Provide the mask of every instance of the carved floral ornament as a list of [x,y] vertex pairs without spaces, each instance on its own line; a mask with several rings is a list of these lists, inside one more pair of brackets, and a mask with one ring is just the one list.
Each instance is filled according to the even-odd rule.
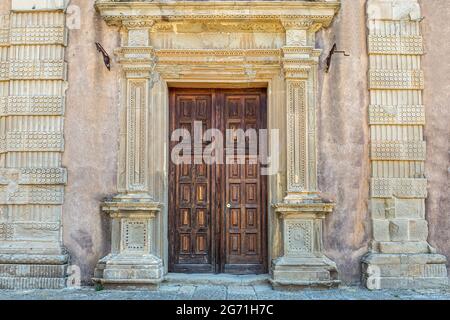
[[317,31],[322,27],[328,27],[340,6],[340,0],[304,1],[236,1],[144,1],[137,2],[131,1],[104,0],[97,0],[95,6],[108,25],[130,28],[147,27],[154,31],[172,31],[173,23],[184,21],[203,22],[208,25],[208,29],[212,31],[219,31],[225,28],[231,32],[235,31],[266,32],[282,32],[289,29]]

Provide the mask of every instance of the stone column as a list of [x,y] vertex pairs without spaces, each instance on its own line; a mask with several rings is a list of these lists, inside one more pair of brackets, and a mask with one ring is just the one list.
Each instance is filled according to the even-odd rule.
[[286,45],[282,48],[283,56],[283,69],[286,81],[287,131],[287,193],[283,203],[276,204],[274,207],[280,221],[282,236],[283,255],[272,262],[272,283],[275,288],[281,288],[312,286],[323,286],[330,287],[338,284],[336,265],[322,253],[322,223],[327,213],[332,212],[334,204],[322,198],[317,187],[316,150],[316,86],[318,58],[321,52],[314,49],[314,43],[315,33],[321,26],[308,20],[283,22],[286,32]]
[[149,129],[150,125],[149,113],[150,99],[152,87],[152,74],[154,66],[154,53],[149,41],[149,34],[153,21],[141,20],[137,21],[124,21],[122,27],[122,47],[116,51],[122,72],[121,87],[121,127],[118,176],[118,186],[119,194],[105,201],[103,205],[103,211],[112,217],[112,246],[111,253],[99,262],[95,272],[94,280],[109,288],[128,288],[143,287],[152,289],[157,288],[163,277],[163,262],[157,254],[161,251],[159,247],[160,231],[157,223],[161,210],[161,204],[155,202],[150,190],[155,190],[150,186],[149,171],[150,162],[149,145]]
[[423,73],[420,69],[421,57],[424,53],[423,40],[420,28],[421,12],[418,0],[369,0],[367,5],[368,29],[368,47],[370,63],[369,78],[370,101],[369,112],[369,121],[371,137],[371,159],[372,167],[370,207],[372,222],[373,239],[370,252],[362,258],[363,283],[370,289],[439,287],[448,285],[446,257],[436,254],[436,250],[428,244],[428,226],[425,216],[425,200],[427,196],[427,181],[424,174],[424,168],[426,153],[426,143],[423,136],[423,128],[425,124],[425,109],[422,98],[422,91],[425,87]]

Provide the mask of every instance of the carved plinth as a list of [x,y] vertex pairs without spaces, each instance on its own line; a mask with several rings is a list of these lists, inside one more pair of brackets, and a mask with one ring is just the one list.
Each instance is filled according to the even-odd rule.
[[306,287],[326,288],[338,286],[340,282],[337,278],[338,271],[335,263],[328,258],[323,254],[322,235],[322,224],[326,214],[332,212],[334,204],[321,202],[317,203],[312,202],[310,203],[283,203],[275,206],[275,211],[278,213],[281,225],[283,241],[282,243],[283,255],[272,262],[272,276],[271,283],[275,289],[295,289]]
[[93,281],[101,284],[104,288],[119,289],[133,289],[138,288],[157,289],[163,278],[164,273],[162,260],[156,253],[157,230],[154,222],[161,210],[161,204],[152,202],[148,196],[144,194],[128,194],[116,197],[110,201],[106,201],[103,205],[103,211],[110,215],[112,219],[112,246],[111,253],[99,261],[95,270]]
[[66,287],[68,262],[68,255],[61,252],[60,254],[56,253],[52,254],[34,254],[30,253],[10,254],[0,254],[0,289],[12,289],[16,290],[25,289],[61,289]]
[[446,257],[442,255],[430,253],[426,254],[392,254],[368,253],[362,259],[362,282],[369,290],[388,289],[397,289],[444,288],[448,286],[448,278],[446,264]]

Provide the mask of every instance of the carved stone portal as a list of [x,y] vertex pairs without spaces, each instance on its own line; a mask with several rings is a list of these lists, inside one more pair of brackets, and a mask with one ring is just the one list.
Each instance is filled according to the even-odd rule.
[[[269,210],[269,261],[273,261],[273,283],[275,287],[315,285],[336,286],[336,266],[322,254],[322,221],[334,206],[321,199],[317,186],[316,161],[316,87],[320,50],[315,49],[315,34],[320,28],[329,26],[339,7],[339,1],[285,1],[281,7],[278,2],[258,1],[247,2],[223,1],[164,2],[160,1],[139,2],[135,4],[104,0],[97,0],[96,7],[107,24],[121,27],[122,45],[116,52],[123,72],[121,90],[122,129],[118,178],[120,194],[103,207],[113,218],[113,253],[100,261],[95,279],[103,284],[124,283],[124,277],[128,277],[128,284],[152,284],[162,280],[167,268],[168,247],[167,226],[167,209],[169,200],[167,172],[168,150],[168,86],[197,87],[268,87],[269,128],[281,131],[279,145],[282,162],[276,172],[269,176],[269,203],[280,203]],[[143,202],[154,209],[145,210],[145,215],[139,208]],[[141,241],[148,237],[148,249]],[[133,272],[145,268],[148,272]],[[284,238],[284,246],[277,245]]]

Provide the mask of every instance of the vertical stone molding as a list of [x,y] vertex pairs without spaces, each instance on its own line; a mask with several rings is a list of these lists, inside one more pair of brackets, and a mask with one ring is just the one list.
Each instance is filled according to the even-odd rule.
[[65,3],[56,1],[47,1],[44,6],[42,1],[13,1],[11,15],[0,17],[0,289],[63,288],[66,284],[66,273],[68,257],[62,244],[62,206],[64,199],[64,186],[67,180],[67,170],[62,167],[61,158],[64,147],[63,125],[65,105],[66,77],[65,48],[67,44],[67,30],[65,24]]
[[158,287],[163,278],[164,272],[162,260],[158,255],[159,249],[160,230],[157,226],[160,218],[161,205],[153,200],[155,195],[150,194],[149,168],[151,159],[149,151],[151,147],[149,139],[149,127],[153,119],[149,119],[150,95],[153,85],[151,78],[154,66],[154,51],[149,42],[149,28],[153,25],[153,21],[124,21],[122,25],[122,47],[116,51],[122,72],[121,85],[121,130],[120,151],[118,174],[118,186],[119,194],[105,201],[102,210],[112,218],[112,252],[107,256],[100,260],[95,271],[94,280],[109,288],[131,288],[144,287],[152,289]]
[[371,140],[371,194],[370,207],[372,222],[373,238],[371,251],[362,258],[363,282],[370,289],[403,288],[424,288],[446,286],[448,282],[445,257],[436,253],[435,249],[428,244],[428,226],[425,217],[425,200],[427,196],[427,182],[424,172],[426,145],[423,134],[423,128],[425,124],[425,111],[422,99],[422,92],[425,87],[421,64],[421,57],[424,53],[420,26],[421,16],[420,6],[417,0],[369,0],[367,4],[368,30],[368,47],[370,63],[369,78],[370,101],[369,112],[369,120]]
[[283,21],[283,25],[286,30],[286,46],[282,47],[283,57],[283,68],[286,83],[287,129],[287,194],[283,203],[275,205],[275,211],[280,221],[282,236],[283,255],[272,262],[272,283],[275,288],[281,289],[310,286],[331,287],[339,285],[336,264],[324,255],[322,243],[323,233],[322,223],[325,216],[333,210],[334,204],[321,198],[317,187],[316,140],[316,86],[318,58],[321,52],[314,49],[316,32],[322,26],[306,19],[297,21]]

